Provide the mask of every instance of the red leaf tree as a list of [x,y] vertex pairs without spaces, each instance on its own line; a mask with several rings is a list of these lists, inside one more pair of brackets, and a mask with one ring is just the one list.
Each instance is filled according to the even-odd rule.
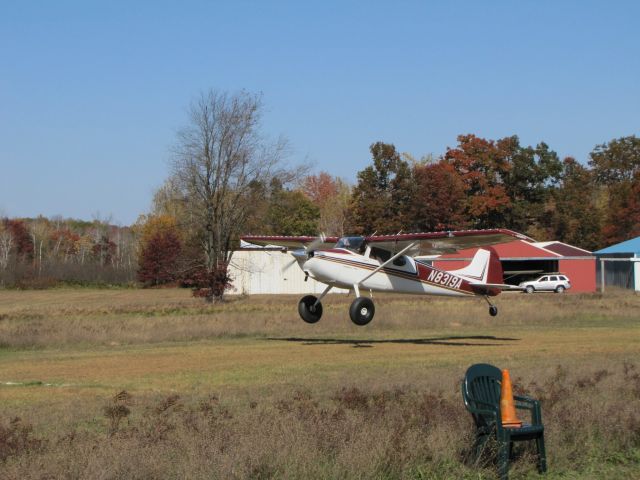
[[422,231],[429,231],[449,229],[458,229],[466,227],[468,223],[464,217],[465,195],[465,185],[453,166],[444,162],[424,165],[419,164],[414,167],[413,174],[415,185],[415,194],[412,204],[412,216],[414,224],[411,230]]
[[509,160],[513,152],[512,138],[507,138],[496,141],[483,139],[471,134],[458,136],[458,147],[448,149],[443,159],[451,165],[460,176],[463,183],[466,196],[465,211],[467,217],[474,220],[474,227],[482,228],[503,227],[505,222],[505,214],[511,205],[511,201],[508,195],[503,181],[511,167]]
[[172,282],[176,279],[176,263],[181,251],[181,243],[179,238],[173,231],[156,231],[142,248],[140,256],[140,262],[137,275],[139,281],[146,286],[155,286]]
[[31,259],[33,256],[34,249],[32,239],[27,227],[24,221],[15,219],[5,219],[5,228],[10,231],[13,238],[17,257],[22,260]]

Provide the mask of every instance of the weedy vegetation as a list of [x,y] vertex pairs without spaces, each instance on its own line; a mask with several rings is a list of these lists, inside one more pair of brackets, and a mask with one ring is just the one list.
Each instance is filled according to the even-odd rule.
[[[490,318],[481,302],[396,296],[377,296],[377,316],[369,327],[352,327],[346,314],[350,298],[329,297],[321,323],[306,326],[297,318],[295,297],[238,297],[217,305],[206,305],[178,290],[63,290],[0,293],[0,478],[186,478],[495,479],[490,446],[478,464],[471,455],[473,424],[461,401],[460,382],[469,364],[486,361],[511,370],[515,390],[541,399],[549,460],[549,478],[640,478],[640,297],[629,292],[610,292],[605,295],[505,295],[499,298],[501,316]],[[537,478],[532,446],[518,443],[510,478]]]

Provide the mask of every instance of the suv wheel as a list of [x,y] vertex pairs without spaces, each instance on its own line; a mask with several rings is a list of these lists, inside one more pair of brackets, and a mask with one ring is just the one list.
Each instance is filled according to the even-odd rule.
[[560,285],[556,287],[555,292],[558,293],[563,293],[565,291],[565,287],[561,285]]
[[525,289],[525,292],[529,294],[534,293],[535,289],[532,285],[527,285]]

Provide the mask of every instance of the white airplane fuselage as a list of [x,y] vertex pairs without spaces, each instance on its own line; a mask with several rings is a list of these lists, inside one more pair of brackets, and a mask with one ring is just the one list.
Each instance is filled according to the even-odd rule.
[[381,265],[384,261],[365,255],[361,255],[346,249],[338,248],[315,251],[308,259],[299,262],[302,270],[317,281],[340,288],[351,289],[357,284],[364,291],[385,291],[410,294],[422,294],[448,296],[476,296],[472,284],[481,280],[471,278],[448,271],[444,271],[423,263],[419,262],[408,256],[403,256],[378,271],[363,281],[361,280]]

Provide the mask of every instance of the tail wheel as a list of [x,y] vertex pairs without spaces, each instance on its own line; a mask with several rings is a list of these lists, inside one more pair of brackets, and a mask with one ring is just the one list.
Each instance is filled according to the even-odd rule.
[[565,287],[561,285],[560,285],[556,287],[555,292],[558,293],[563,293],[565,291]]
[[492,316],[497,316],[498,312],[498,308],[495,306],[493,305],[489,307],[489,314]]
[[534,293],[535,289],[533,286],[530,285],[525,288],[526,293],[530,294]]
[[351,320],[357,325],[362,326],[366,325],[373,319],[375,312],[374,302],[369,298],[365,297],[358,297],[352,303],[349,312]]
[[307,323],[312,324],[318,322],[322,316],[323,311],[321,302],[316,303],[318,298],[312,295],[307,295],[300,300],[298,305],[298,309],[300,317]]

